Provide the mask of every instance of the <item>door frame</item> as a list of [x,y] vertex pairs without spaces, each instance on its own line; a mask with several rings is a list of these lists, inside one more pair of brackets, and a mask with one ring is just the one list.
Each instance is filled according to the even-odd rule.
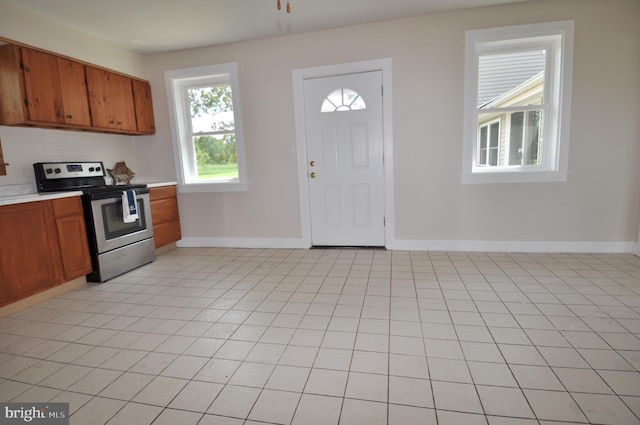
[[390,250],[395,237],[393,166],[393,137],[392,114],[392,62],[391,58],[372,60],[292,70],[296,140],[296,148],[298,172],[298,180],[300,204],[301,236],[302,245],[307,248],[312,247],[310,197],[307,174],[308,170],[307,164],[308,158],[306,143],[306,125],[304,99],[304,79],[328,77],[374,71],[381,71],[384,90],[382,102],[384,169],[384,203],[385,225],[385,247]]

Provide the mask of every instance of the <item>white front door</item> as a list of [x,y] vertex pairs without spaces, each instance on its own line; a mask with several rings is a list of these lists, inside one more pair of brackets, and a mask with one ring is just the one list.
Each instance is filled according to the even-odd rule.
[[385,246],[384,215],[383,115],[382,106],[382,71],[373,71],[344,75],[304,80],[307,162],[307,177],[309,186],[312,246]]

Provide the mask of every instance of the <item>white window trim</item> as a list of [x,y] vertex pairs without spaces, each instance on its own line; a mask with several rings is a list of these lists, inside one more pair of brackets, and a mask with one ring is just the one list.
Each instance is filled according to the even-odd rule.
[[[248,190],[244,149],[244,142],[238,78],[237,62],[165,71],[165,80],[170,113],[170,122],[179,192],[189,193],[203,192],[244,191]],[[238,181],[208,181],[194,182],[189,178],[190,166],[194,160],[187,144],[181,143],[181,139],[186,136],[181,131],[191,125],[183,98],[184,87],[193,86],[197,80],[204,81],[213,81],[223,74],[228,74],[232,92],[236,146],[236,151],[239,177]]]
[[[463,155],[462,184],[487,183],[556,182],[567,181],[573,68],[573,21],[554,22],[467,31],[465,39],[465,98],[463,136]],[[488,50],[495,52],[503,46],[509,51],[508,40],[531,38],[533,43],[540,43],[548,46],[549,38],[559,36],[558,49],[551,50],[555,56],[547,55],[547,75],[555,75],[558,85],[545,81],[545,95],[549,102],[548,108],[558,113],[545,113],[544,144],[555,139],[551,144],[553,150],[547,149],[546,156],[541,158],[542,166],[478,167],[476,162],[478,133],[477,120],[477,94],[478,56]]]

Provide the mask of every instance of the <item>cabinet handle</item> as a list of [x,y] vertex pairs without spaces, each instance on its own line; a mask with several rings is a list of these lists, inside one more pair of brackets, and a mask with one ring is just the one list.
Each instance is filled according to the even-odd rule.
[[65,116],[67,117],[65,118],[71,119],[74,117],[70,114]]
[[11,164],[9,163],[0,163],[0,166],[8,166]]
[[115,120],[110,120],[109,123],[111,124],[115,124]]

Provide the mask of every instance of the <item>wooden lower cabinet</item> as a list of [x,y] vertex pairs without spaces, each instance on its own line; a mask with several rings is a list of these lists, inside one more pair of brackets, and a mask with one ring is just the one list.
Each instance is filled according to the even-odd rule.
[[[0,273],[0,306],[26,297],[82,276],[92,271],[82,209],[79,197],[49,201],[31,202],[0,207]],[[59,216],[54,211],[67,211]]]
[[60,282],[62,275],[61,259],[57,244],[57,234],[50,202],[35,202],[31,203],[6,206],[0,207],[0,274],[0,286],[2,290],[2,304],[25,297],[39,291],[53,286]]
[[181,232],[178,207],[176,186],[171,186],[155,187],[150,189],[150,196],[151,212],[154,234],[155,247],[160,248],[181,239]]
[[66,281],[72,280],[82,276],[86,275],[92,271],[92,266],[90,257],[85,223],[83,214],[81,201],[79,197],[73,197],[53,200],[53,207],[56,223],[59,249],[61,253],[63,273]]

